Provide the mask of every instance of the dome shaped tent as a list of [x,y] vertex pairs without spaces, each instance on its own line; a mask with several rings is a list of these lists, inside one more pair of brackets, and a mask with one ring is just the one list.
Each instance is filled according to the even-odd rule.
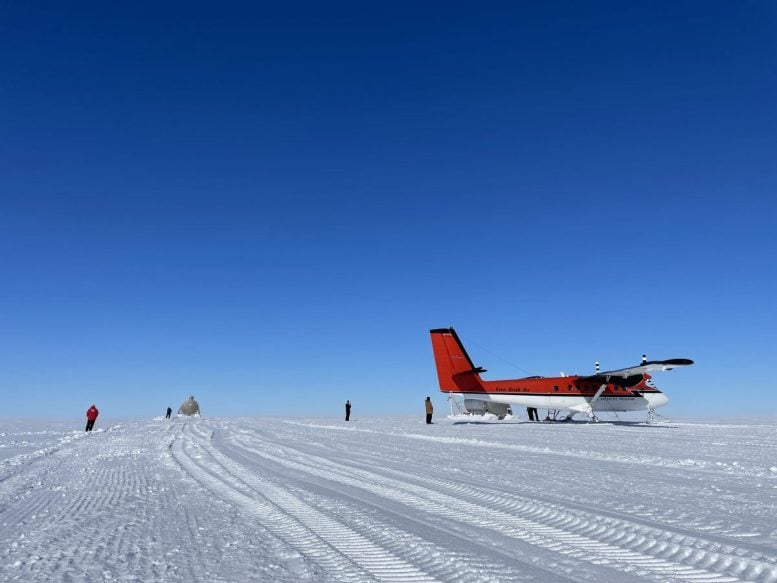
[[198,402],[194,398],[194,396],[189,396],[189,398],[183,402],[179,408],[178,413],[184,415],[189,416],[196,415],[200,415],[200,410]]

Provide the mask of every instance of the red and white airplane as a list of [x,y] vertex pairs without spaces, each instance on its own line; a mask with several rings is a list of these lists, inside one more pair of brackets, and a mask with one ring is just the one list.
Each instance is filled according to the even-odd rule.
[[607,411],[620,412],[645,410],[649,412],[648,420],[652,421],[654,409],[663,406],[668,402],[668,398],[652,384],[650,372],[670,370],[675,367],[692,365],[693,361],[689,359],[674,359],[658,361],[647,361],[644,354],[640,365],[622,369],[600,372],[597,365],[597,374],[585,376],[542,377],[538,376],[507,380],[483,380],[480,375],[486,371],[481,367],[475,367],[453,328],[430,329],[433,350],[441,392],[452,396],[463,397],[468,410],[477,409],[503,415],[508,406],[520,405],[525,407],[568,411],[567,420],[579,413],[585,413],[591,420],[598,421],[594,411]]

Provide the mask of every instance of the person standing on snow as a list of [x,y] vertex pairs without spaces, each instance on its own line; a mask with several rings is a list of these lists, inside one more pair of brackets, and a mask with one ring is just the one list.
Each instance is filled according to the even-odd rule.
[[347,400],[345,406],[345,421],[349,421],[351,409],[351,404],[349,400]]
[[170,407],[168,407],[166,411],[166,419],[169,419],[171,416],[172,412],[172,408]]
[[93,403],[90,408],[86,411],[87,422],[85,431],[90,432],[92,431],[95,421],[99,414],[98,410]]
[[432,401],[431,403],[430,397],[427,397],[425,402],[426,418],[426,423],[428,424],[432,424],[433,406]]

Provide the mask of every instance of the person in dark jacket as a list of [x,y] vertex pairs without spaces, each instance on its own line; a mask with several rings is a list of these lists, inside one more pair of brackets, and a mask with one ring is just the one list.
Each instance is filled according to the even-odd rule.
[[92,431],[95,421],[99,414],[98,410],[93,403],[86,413],[87,420],[86,427],[85,431],[90,432]]
[[432,424],[433,406],[432,401],[431,403],[430,397],[427,396],[425,403],[426,417],[426,423],[428,424]]
[[171,416],[172,412],[172,408],[170,407],[168,407],[166,411],[166,417],[168,420]]
[[345,406],[345,421],[349,421],[351,409],[351,404],[349,400],[347,400]]

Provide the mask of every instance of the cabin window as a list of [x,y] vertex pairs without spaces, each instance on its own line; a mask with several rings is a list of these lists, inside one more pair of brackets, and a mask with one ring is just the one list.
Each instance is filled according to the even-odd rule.
[[559,389],[559,388],[557,385],[553,387],[554,391],[558,391]]
[[567,388],[568,391],[572,391],[572,385],[568,385]]

